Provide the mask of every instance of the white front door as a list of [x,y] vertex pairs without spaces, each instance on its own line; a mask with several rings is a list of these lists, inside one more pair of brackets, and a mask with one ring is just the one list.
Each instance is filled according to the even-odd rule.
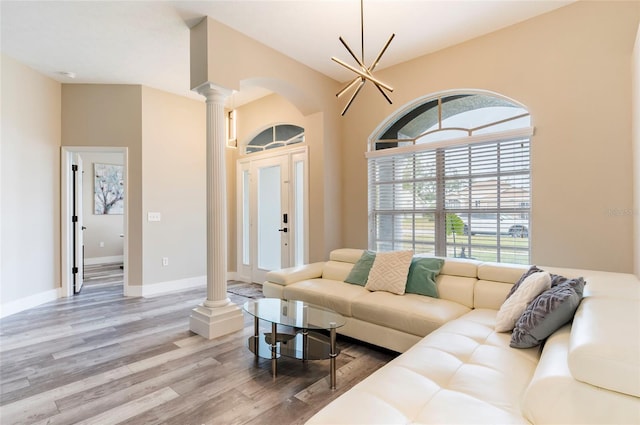
[[255,177],[256,202],[255,229],[256,234],[254,247],[255,251],[252,274],[253,281],[263,282],[267,271],[289,266],[288,250],[289,240],[288,215],[287,207],[288,203],[288,169],[285,157],[280,156],[256,161],[253,168]]
[[238,162],[238,239],[238,273],[240,279],[258,283],[264,282],[268,271],[305,263],[306,255],[306,179],[306,148],[285,153],[244,159]]

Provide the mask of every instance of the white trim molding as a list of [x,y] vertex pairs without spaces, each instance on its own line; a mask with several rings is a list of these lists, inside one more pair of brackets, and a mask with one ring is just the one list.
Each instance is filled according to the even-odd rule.
[[149,297],[166,294],[166,293],[177,292],[201,287],[206,289],[206,275],[188,278],[142,285],[129,285],[125,290],[125,296],[142,297]]
[[40,305],[49,302],[54,301],[61,297],[61,288],[58,288],[35,294],[2,304],[0,306],[0,319],[8,316]]

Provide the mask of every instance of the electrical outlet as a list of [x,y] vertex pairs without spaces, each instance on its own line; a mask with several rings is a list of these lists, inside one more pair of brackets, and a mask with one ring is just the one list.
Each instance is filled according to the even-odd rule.
[[168,257],[163,257],[162,260],[162,265],[164,266],[168,266],[169,262],[169,261]]

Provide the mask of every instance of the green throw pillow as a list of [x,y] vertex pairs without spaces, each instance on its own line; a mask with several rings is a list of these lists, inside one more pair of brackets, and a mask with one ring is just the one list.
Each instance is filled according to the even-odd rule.
[[363,286],[367,283],[369,273],[375,259],[375,252],[365,250],[361,257],[354,265],[349,275],[345,278],[345,282],[358,285]]
[[438,298],[439,297],[435,280],[441,269],[444,263],[444,259],[421,257],[414,257],[409,268],[405,293],[413,293]]

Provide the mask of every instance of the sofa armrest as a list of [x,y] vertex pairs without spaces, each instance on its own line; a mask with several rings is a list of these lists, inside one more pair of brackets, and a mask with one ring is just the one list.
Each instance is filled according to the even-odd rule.
[[305,265],[286,268],[268,272],[266,276],[267,281],[285,286],[299,281],[316,278],[321,278],[323,273],[324,262],[318,262]]

